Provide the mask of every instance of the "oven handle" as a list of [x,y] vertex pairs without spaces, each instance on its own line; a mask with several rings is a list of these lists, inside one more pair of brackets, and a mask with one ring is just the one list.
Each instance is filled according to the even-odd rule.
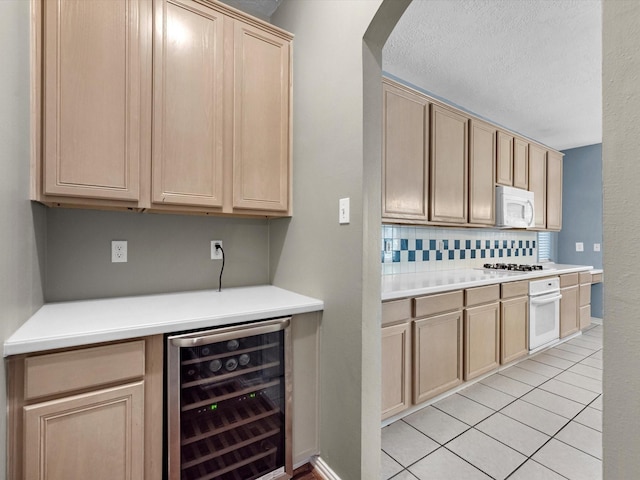
[[561,299],[563,295],[559,294],[551,297],[535,298],[535,297],[530,299],[530,303],[533,305],[541,305],[551,303]]
[[263,334],[270,333],[286,329],[290,325],[291,317],[286,317],[262,322],[216,329],[205,331],[185,334],[169,337],[172,345],[183,348],[195,347],[212,343],[221,342],[244,337]]

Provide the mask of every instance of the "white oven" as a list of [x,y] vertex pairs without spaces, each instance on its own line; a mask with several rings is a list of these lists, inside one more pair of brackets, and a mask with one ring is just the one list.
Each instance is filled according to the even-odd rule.
[[559,281],[559,277],[552,277],[544,279],[531,281],[529,285],[529,350],[532,351],[542,348],[559,339],[560,303],[561,298]]

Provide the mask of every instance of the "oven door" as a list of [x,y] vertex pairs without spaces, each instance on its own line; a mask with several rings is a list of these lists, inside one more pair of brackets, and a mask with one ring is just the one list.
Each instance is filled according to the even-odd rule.
[[558,292],[548,294],[530,297],[530,320],[529,343],[529,350],[535,350],[559,339],[559,334],[560,300],[563,296]]

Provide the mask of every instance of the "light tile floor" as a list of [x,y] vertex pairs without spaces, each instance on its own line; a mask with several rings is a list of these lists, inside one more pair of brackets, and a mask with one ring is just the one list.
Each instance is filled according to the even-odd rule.
[[382,480],[430,480],[471,479],[550,480],[559,479],[582,480],[602,480],[602,325],[596,325],[582,335],[490,376],[436,403],[393,423],[382,430]]

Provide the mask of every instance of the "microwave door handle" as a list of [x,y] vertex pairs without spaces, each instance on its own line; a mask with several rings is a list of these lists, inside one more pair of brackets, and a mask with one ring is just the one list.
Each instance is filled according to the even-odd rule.
[[532,226],[534,223],[534,208],[532,202],[529,200],[527,200],[527,202],[530,208],[530,214],[531,214],[529,219],[527,222],[528,225]]

